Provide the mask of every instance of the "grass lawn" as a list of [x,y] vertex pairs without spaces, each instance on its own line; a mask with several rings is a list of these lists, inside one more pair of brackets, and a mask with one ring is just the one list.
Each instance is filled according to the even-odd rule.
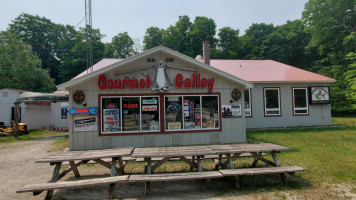
[[37,139],[49,137],[56,136],[64,135],[68,135],[68,132],[58,131],[39,130],[31,130],[29,134],[25,135],[22,135],[17,138],[16,138],[12,136],[0,137],[0,144],[3,143],[7,143],[25,141]]

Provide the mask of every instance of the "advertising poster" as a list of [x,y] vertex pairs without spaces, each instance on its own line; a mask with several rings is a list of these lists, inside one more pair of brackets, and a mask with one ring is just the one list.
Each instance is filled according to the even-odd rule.
[[222,108],[222,117],[225,118],[231,118],[232,116],[232,109],[231,105],[223,105]]
[[119,119],[120,114],[119,109],[103,109],[103,120],[104,118],[103,126],[105,131],[113,131],[113,129],[117,129],[120,128],[120,117]]
[[96,131],[97,129],[97,116],[89,116],[81,117],[75,116],[74,119],[74,131]]
[[232,109],[231,107],[232,113],[232,117],[236,118],[241,117],[241,106],[239,105],[232,105]]

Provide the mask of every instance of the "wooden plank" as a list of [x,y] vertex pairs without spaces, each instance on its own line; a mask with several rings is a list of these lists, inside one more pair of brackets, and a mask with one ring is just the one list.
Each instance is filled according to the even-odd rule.
[[[126,157],[122,157],[122,160],[125,161],[132,161],[136,160],[136,158]],[[107,158],[103,159],[100,159],[103,161],[107,163],[111,163],[111,158]],[[65,162],[62,162],[62,166],[66,165],[70,165],[71,164],[67,161],[63,161]],[[89,164],[95,164],[98,163],[93,160],[90,161],[86,163]],[[79,160],[74,160],[77,161]]]
[[[76,166],[73,170],[73,172],[76,178],[80,177],[79,171],[78,170]],[[76,164],[75,163],[74,161],[69,161],[71,167],[72,167]]]
[[[218,157],[218,155],[207,155],[203,157],[205,158],[203,159],[217,159]],[[252,157],[254,156],[250,153],[242,153],[238,156],[241,157]],[[225,159],[226,157],[226,155],[222,155],[221,159]],[[266,153],[262,153],[261,156],[265,156],[267,155]]]
[[125,156],[126,157],[130,156],[131,158],[131,154],[134,148],[132,147],[129,147],[125,148],[116,148],[112,149],[94,150],[78,151],[62,152],[58,152],[47,156],[36,161],[36,163],[57,162],[67,161],[86,160],[90,160],[108,158],[117,157],[121,157]]
[[206,146],[182,146],[180,147],[165,147],[145,148],[136,148],[133,153],[131,157],[138,158],[159,157],[176,157],[187,156],[204,155],[208,155],[215,154],[213,151]]
[[52,190],[56,189],[69,188],[73,188],[86,186],[90,186],[104,184],[108,184],[122,182],[127,182],[129,177],[129,175],[125,175],[121,176],[117,176],[111,177],[99,178],[84,180],[73,181],[59,182],[51,183],[33,184],[27,185],[17,191],[17,193],[29,192],[38,191]]
[[151,167],[152,172],[153,171],[162,165],[169,160],[170,160],[170,157],[165,157],[167,158],[163,158],[163,159],[159,161]]
[[215,171],[206,171],[202,172],[195,172],[175,173],[169,173],[155,174],[135,175],[131,175],[129,178],[129,182],[156,182],[165,181],[186,180],[202,179],[217,178],[221,178],[222,176],[221,172]]
[[216,154],[223,153],[223,154],[230,153],[241,153],[260,152],[265,152],[278,151],[282,151],[289,150],[290,148],[279,145],[268,143],[261,143],[257,144],[238,144],[218,145],[209,145],[208,148],[209,148],[216,152]]
[[304,169],[300,167],[296,166],[284,166],[280,167],[272,167],[258,168],[254,168],[226,169],[219,170],[223,175],[224,176],[230,176],[249,175],[270,174],[289,173],[301,171],[304,171]]

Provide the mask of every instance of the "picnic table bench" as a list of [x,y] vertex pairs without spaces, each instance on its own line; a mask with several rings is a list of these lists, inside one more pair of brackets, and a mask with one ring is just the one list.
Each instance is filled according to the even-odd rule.
[[[36,163],[50,163],[50,165],[55,165],[52,177],[47,184],[37,184],[26,186],[22,188],[17,191],[19,193],[32,191],[33,195],[37,195],[47,190],[47,193],[45,199],[52,199],[53,189],[56,189],[68,187],[72,187],[87,186],[93,184],[110,184],[109,193],[109,199],[112,199],[114,191],[115,183],[120,182],[127,181],[129,177],[115,178],[111,178],[115,176],[123,174],[126,163],[127,162],[123,162],[122,157],[126,157],[130,156],[134,148],[132,147],[125,148],[118,148],[112,149],[94,150],[80,151],[62,152],[58,152],[47,156],[36,161]],[[80,172],[79,174],[78,168],[80,165],[88,163],[91,160],[111,170],[110,177],[87,180],[74,181],[77,183],[69,182],[56,182],[59,180],[70,172],[74,173],[75,177],[80,177]],[[70,167],[60,172],[61,168],[63,162],[69,162]],[[111,158],[111,163],[106,162],[102,159],[108,159],[106,158]],[[119,167],[116,166],[117,160],[119,164]]]

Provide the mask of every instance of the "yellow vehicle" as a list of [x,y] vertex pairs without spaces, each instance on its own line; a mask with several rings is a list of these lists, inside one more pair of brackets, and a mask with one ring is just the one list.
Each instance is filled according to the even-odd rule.
[[[9,135],[13,135],[15,131],[15,123],[13,123],[12,127],[10,127],[6,125],[2,122],[0,122],[0,135],[1,137]],[[18,125],[19,135],[26,134],[30,133],[29,132],[27,128],[27,123],[18,123]]]

